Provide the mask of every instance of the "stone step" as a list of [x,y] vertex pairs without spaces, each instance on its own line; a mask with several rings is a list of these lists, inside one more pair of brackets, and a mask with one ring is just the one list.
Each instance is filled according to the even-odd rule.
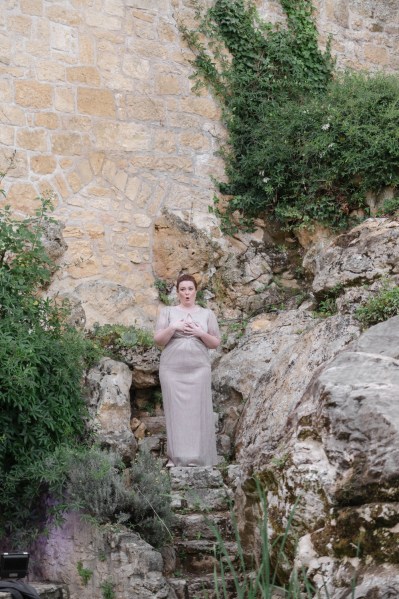
[[[205,540],[176,540],[174,545],[176,553],[176,569],[185,573],[198,574],[212,573],[219,562],[219,558],[215,554],[215,548],[217,550],[217,544],[215,541]],[[233,563],[237,556],[237,546],[235,542],[225,541],[224,547]]]
[[171,493],[172,507],[176,512],[186,512],[190,511],[197,512],[222,511],[226,511],[229,509],[230,499],[228,492],[226,488],[194,488],[190,489],[175,491]]
[[[28,582],[27,584],[35,589],[39,595],[41,599],[68,599],[69,593],[66,585],[62,584],[54,583]],[[0,592],[0,599],[12,599],[11,593],[5,592]]]
[[224,488],[224,484],[221,472],[216,467],[208,466],[184,467],[178,466],[170,469],[171,486],[173,490],[181,490],[198,488],[202,489],[206,488],[210,489],[219,488]]
[[173,529],[175,536],[187,540],[200,540],[202,539],[215,540],[215,535],[212,526],[215,526],[225,540],[232,540],[234,536],[232,528],[231,516],[229,512],[214,512],[207,514],[176,514],[176,520]]
[[[168,579],[168,582],[175,592],[177,599],[217,599],[217,594],[215,590],[214,574],[210,574],[205,576],[195,576],[183,578],[174,578]],[[229,599],[236,599],[237,595],[236,594],[234,582],[232,576],[226,576],[224,580]],[[219,597],[224,597],[222,589],[222,582],[220,577],[218,577],[219,591]]]

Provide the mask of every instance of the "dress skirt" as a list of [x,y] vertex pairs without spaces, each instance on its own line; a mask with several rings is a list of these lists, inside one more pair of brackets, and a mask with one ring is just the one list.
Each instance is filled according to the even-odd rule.
[[[167,454],[175,465],[190,465],[209,466],[217,464],[216,440],[211,391],[211,365],[208,349],[198,338],[177,331],[162,352],[159,370],[167,432]],[[200,309],[192,313],[192,318],[198,322],[205,330],[214,329],[216,320],[211,310]],[[176,320],[188,316],[177,307],[166,309],[168,319]],[[167,317],[163,314],[163,320]]]

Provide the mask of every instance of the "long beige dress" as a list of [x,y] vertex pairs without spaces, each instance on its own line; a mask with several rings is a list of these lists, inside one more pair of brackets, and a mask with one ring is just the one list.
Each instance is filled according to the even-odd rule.
[[[211,368],[209,351],[202,341],[196,337],[177,330],[162,351],[159,370],[166,424],[168,456],[175,465],[199,465],[204,466],[218,464],[211,391]],[[211,310],[196,306],[189,312],[176,306],[162,309],[157,321],[156,330],[167,328],[171,322],[182,319],[191,319],[198,323],[206,332],[220,338],[219,328],[215,315]]]

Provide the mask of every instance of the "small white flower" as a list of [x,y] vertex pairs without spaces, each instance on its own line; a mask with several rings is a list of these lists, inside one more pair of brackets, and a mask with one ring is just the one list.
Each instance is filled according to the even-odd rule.
[[269,179],[271,178],[266,177],[261,180],[265,183],[266,183],[271,180]]
[[263,170],[259,172],[259,176],[262,176],[263,177],[265,173],[264,174],[264,170]]
[[330,128],[330,123],[327,123],[321,126],[322,130],[326,131],[327,130]]

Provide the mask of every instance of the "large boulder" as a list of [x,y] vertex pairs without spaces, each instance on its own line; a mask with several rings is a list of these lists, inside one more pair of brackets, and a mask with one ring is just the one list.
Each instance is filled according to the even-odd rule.
[[262,464],[254,458],[254,468],[242,477],[239,495],[239,517],[254,520],[257,507],[252,493],[245,493],[249,487],[249,474],[255,471],[263,482],[269,502],[269,524],[273,535],[280,534],[296,501],[294,528],[299,538],[297,560],[306,567],[315,584],[333,599],[350,599],[352,581],[357,580],[356,598],[395,597],[399,595],[399,405],[399,317],[395,317],[370,329],[317,371],[291,413],[283,438],[273,454],[264,455]]
[[318,367],[333,357],[359,334],[359,328],[350,316],[337,316],[327,319],[315,318],[310,312],[303,310],[292,310],[287,312],[264,314],[251,320],[245,334],[235,349],[221,358],[213,374],[214,400],[219,411],[223,413],[222,432],[234,437],[237,458],[243,471],[248,471],[261,466],[273,453],[284,433],[288,417]]
[[89,371],[87,378],[88,405],[91,413],[91,424],[100,444],[117,452],[127,464],[134,458],[137,445],[135,438],[130,427],[131,412],[130,397],[130,390],[132,382],[132,373],[126,364],[103,357],[98,364]]
[[315,293],[327,292],[339,286],[353,286],[372,282],[384,276],[399,274],[399,222],[383,218],[374,218],[367,220],[353,229],[331,240],[322,239],[310,248],[304,258],[303,266],[314,275],[312,288]]
[[82,518],[79,514],[69,513],[60,527],[51,527],[47,535],[36,544],[34,570],[34,576],[44,580],[55,580],[67,583],[70,599],[89,599],[105,597],[105,589],[108,589],[108,596],[118,599],[176,599],[176,595],[162,575],[163,562],[161,554],[136,534],[122,527],[98,526]]

